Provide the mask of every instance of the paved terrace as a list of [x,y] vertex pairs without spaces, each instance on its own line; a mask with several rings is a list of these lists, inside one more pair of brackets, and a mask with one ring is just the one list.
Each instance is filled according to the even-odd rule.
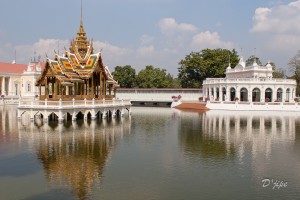
[[126,110],[127,110],[130,115],[131,102],[128,100],[76,100],[66,101],[62,100],[56,101],[48,101],[47,99],[43,100],[20,100],[18,107],[18,119],[21,119],[24,113],[28,113],[32,121],[37,117],[42,118],[46,121],[53,118],[55,114],[54,118],[61,122],[66,119],[72,118],[73,121],[77,119],[78,115],[83,115],[83,119],[92,118],[90,119],[113,117],[119,116],[123,116]]

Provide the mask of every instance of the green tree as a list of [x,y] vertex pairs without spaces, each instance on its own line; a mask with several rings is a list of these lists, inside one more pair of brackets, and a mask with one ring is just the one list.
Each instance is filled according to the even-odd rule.
[[295,79],[297,83],[296,95],[299,96],[300,94],[300,49],[295,56],[291,58],[288,64],[289,67],[292,72],[293,73],[291,78]]
[[136,72],[134,68],[133,68],[129,65],[125,65],[127,66],[119,66],[115,67],[115,70],[112,74],[115,80],[119,83],[121,88],[130,88],[135,87],[136,76]]
[[178,78],[183,88],[191,87],[192,88],[199,88],[202,84],[203,81],[207,78],[213,78],[224,77],[227,66],[228,68],[229,57],[231,64],[235,66],[238,62],[238,57],[237,52],[233,49],[232,51],[225,49],[205,49],[200,52],[192,52],[179,62],[180,67],[178,69],[179,75],[178,73]]
[[137,86],[140,88],[169,88],[173,86],[174,82],[174,81],[173,77],[169,74],[167,74],[165,69],[156,68],[151,65],[149,65],[144,69],[139,72],[136,78]]
[[246,61],[246,66],[250,66],[251,65],[255,62],[259,65],[262,65],[262,63],[259,58],[254,55],[251,55]]
[[272,74],[273,78],[284,78],[285,76],[285,72],[282,68],[276,69],[276,67],[275,63],[271,62],[269,63],[272,65],[273,73]]

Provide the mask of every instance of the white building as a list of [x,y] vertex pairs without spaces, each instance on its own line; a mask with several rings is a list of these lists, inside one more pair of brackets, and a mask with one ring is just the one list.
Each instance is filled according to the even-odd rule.
[[207,78],[203,83],[203,99],[207,101],[216,102],[229,102],[233,101],[244,102],[294,102],[294,98],[296,97],[296,81],[291,79],[278,79],[273,78],[272,74],[273,72],[271,64],[269,63],[265,66],[260,66],[255,62],[250,66],[246,66],[246,65],[242,58],[241,58],[238,65],[233,68],[230,66],[227,67],[226,72],[226,78]]
[[8,99],[31,98],[35,98],[35,96],[39,94],[39,89],[34,85],[37,79],[41,73],[41,69],[44,64],[40,62],[32,62],[27,65],[23,64],[19,64],[11,63],[0,62],[0,90],[1,98]]

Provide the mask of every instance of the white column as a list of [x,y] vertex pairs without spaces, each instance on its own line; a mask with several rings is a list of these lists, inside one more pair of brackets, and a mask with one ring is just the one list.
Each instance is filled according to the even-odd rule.
[[203,98],[203,100],[204,102],[207,96],[207,90],[206,86],[203,86],[203,91],[202,89],[203,96],[202,94]]
[[277,89],[275,88],[273,88],[272,95],[272,101],[270,102],[272,102],[276,101],[274,100],[278,98],[276,97],[277,95]]
[[224,96],[223,92],[222,88],[223,89],[222,85],[221,84],[219,87],[219,101],[223,101],[223,94]]
[[251,102],[252,102],[252,92],[253,88],[251,87],[249,87],[248,90],[248,101]]
[[9,77],[8,86],[8,94],[9,96],[13,96],[14,94],[13,86],[12,79],[13,78]]
[[265,102],[265,89],[263,86],[261,89],[260,87],[261,93],[261,101],[259,102]]
[[240,100],[238,101],[242,100],[240,98],[240,88],[242,88],[242,86],[240,87],[238,86],[234,89],[236,89],[236,94],[235,98],[236,97]]
[[230,88],[232,88],[227,86],[226,89],[226,97],[225,101],[230,101]]
[[5,77],[2,77],[2,94],[0,95],[5,95]]
[[286,98],[286,88],[282,88],[282,102],[285,102]]
[[213,97],[214,95],[213,100],[214,102],[215,100],[217,97],[217,95],[216,86],[214,86],[214,94]]

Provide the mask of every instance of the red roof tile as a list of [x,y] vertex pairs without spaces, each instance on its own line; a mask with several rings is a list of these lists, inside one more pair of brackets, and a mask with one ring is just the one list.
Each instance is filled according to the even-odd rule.
[[[10,63],[0,62],[0,75],[1,73],[14,74],[21,74],[27,69],[28,65],[26,64],[16,64]],[[35,64],[40,64],[41,68],[41,70],[43,70],[45,66],[45,63],[41,62]]]
[[14,64],[10,63],[0,62],[0,73],[4,73],[17,74],[21,74],[26,70],[28,65],[24,64]]

